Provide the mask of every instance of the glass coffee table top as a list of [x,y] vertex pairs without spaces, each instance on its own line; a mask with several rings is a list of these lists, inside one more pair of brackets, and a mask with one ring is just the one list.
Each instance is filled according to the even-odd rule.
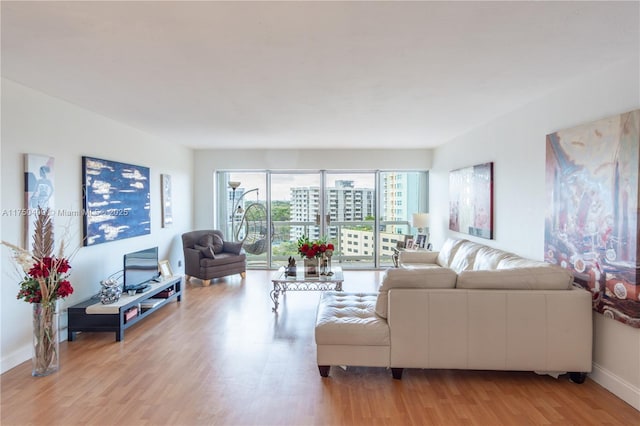
[[295,276],[287,275],[285,266],[275,272],[272,278],[273,288],[269,294],[274,304],[272,311],[276,313],[279,305],[278,299],[280,294],[289,291],[342,291],[343,275],[342,267],[331,267],[331,275],[311,275],[305,274],[304,267],[301,266],[297,268]]

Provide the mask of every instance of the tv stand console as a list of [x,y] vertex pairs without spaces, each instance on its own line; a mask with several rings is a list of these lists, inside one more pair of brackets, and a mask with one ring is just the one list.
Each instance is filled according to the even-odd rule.
[[119,300],[111,304],[102,304],[99,298],[92,298],[79,303],[68,308],[68,341],[74,341],[77,332],[115,332],[116,341],[121,341],[124,337],[124,330],[138,322],[168,303],[174,300],[181,301],[182,291],[182,276],[175,276],[158,282],[150,282],[150,289],[142,293],[136,294],[131,296],[125,293],[122,294]]

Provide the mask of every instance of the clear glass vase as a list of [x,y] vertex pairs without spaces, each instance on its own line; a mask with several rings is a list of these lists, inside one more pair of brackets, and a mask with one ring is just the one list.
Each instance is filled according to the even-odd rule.
[[46,376],[55,372],[59,369],[59,350],[58,327],[59,319],[57,302],[51,302],[47,303],[33,303],[33,343],[32,366],[32,376]]
[[318,276],[318,271],[319,267],[318,262],[318,258],[313,257],[315,258],[308,259],[310,258],[305,258],[304,261],[304,266],[305,276],[312,276],[310,277]]

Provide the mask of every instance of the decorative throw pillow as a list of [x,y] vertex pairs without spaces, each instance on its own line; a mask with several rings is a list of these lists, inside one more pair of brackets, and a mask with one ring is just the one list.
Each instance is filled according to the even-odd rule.
[[213,245],[213,235],[211,234],[206,234],[199,239],[197,244],[201,246],[206,247]]
[[213,246],[202,246],[198,244],[194,244],[194,248],[200,251],[205,257],[215,259],[215,254],[213,248]]
[[217,254],[222,252],[223,250],[224,243],[221,237],[215,234],[212,235],[213,239],[212,244],[214,253]]

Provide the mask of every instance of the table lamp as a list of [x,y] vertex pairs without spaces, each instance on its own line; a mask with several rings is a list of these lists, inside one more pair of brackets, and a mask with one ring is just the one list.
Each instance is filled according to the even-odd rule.
[[417,228],[419,234],[421,234],[425,233],[425,229],[428,227],[429,223],[429,214],[427,213],[413,213],[412,218],[412,220],[413,226]]

